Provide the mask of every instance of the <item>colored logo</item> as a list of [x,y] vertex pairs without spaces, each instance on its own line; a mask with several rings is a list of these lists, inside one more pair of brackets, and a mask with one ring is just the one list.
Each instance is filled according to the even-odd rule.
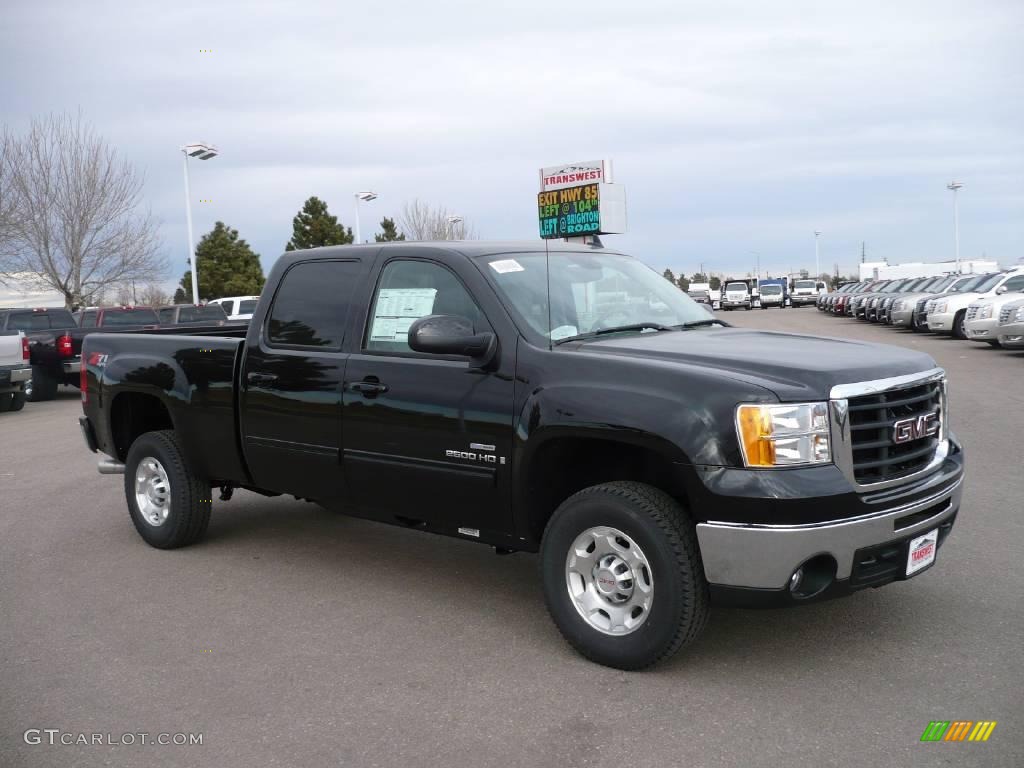
[[931,721],[925,729],[920,740],[924,742],[951,741],[973,741],[980,742],[988,740],[997,724],[997,721]]

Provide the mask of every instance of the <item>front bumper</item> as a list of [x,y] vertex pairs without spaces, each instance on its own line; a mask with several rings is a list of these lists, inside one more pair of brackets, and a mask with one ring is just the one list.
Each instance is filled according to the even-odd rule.
[[749,307],[751,306],[751,300],[724,300],[720,303],[722,308]]
[[1012,323],[998,326],[997,336],[1000,343],[1003,347],[1012,348],[1017,348],[1024,347],[1024,323]]
[[810,304],[817,304],[817,296],[791,296],[791,306],[804,306]]
[[913,313],[913,309],[904,309],[902,310],[892,310],[890,314],[890,321],[892,326],[906,327],[910,327]]
[[[905,548],[910,539],[934,529],[940,529],[940,544],[946,538],[958,513],[962,496],[964,468],[962,452],[951,437],[947,455],[933,472],[904,486],[861,494],[835,493],[840,480],[828,472],[800,470],[809,474],[785,480],[786,489],[772,480],[772,473],[749,473],[754,479],[745,483],[747,493],[776,494],[761,506],[770,513],[759,517],[787,521],[778,523],[706,520],[696,526],[704,569],[714,597],[722,602],[752,607],[792,604],[838,596],[868,586],[877,586],[905,578]],[[811,559],[830,563],[835,568],[827,587],[807,597],[797,597],[788,588],[792,574]],[[889,569],[880,571],[870,560],[880,551],[889,552]],[[824,520],[812,519],[824,509],[842,511],[842,518]],[[801,485],[811,498],[795,498]],[[799,516],[812,517],[809,522],[789,522]],[[772,488],[749,487],[763,482]]]
[[975,319],[966,322],[965,326],[968,340],[979,342],[991,342],[997,340],[998,316],[984,319]]
[[946,312],[944,313],[931,313],[927,315],[927,327],[929,331],[941,333],[952,333],[955,314]]

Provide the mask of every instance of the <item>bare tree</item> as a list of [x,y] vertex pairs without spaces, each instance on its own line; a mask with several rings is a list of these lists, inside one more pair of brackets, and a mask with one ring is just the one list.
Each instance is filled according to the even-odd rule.
[[12,219],[9,225],[9,246],[0,249],[0,274],[35,273],[49,286],[62,293],[68,306],[88,303],[106,289],[129,283],[132,279],[150,281],[162,277],[166,268],[159,241],[156,222],[141,209],[143,178],[77,115],[52,115],[34,120],[25,136],[10,136],[3,157],[4,201],[9,193]]
[[461,216],[454,215],[446,207],[434,207],[417,199],[404,204],[399,220],[401,230],[411,240],[459,240],[479,238],[473,227]]
[[171,304],[171,294],[159,285],[154,283],[149,283],[140,289],[137,295],[139,303],[144,306],[161,306]]

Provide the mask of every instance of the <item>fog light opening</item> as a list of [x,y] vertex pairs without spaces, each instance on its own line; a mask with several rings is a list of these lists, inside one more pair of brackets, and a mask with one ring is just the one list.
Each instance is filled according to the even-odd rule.
[[831,585],[835,578],[837,567],[835,559],[829,555],[816,555],[802,564],[792,574],[789,581],[789,591],[795,599],[806,599],[818,595]]

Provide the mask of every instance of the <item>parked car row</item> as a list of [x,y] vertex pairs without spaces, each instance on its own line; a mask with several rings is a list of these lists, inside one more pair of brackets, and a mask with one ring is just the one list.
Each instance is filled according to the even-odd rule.
[[[0,308],[0,335],[21,334],[27,351],[30,375],[20,378],[23,374],[17,372],[16,388],[4,370],[3,349],[10,341],[0,345],[0,411],[18,409],[19,396],[30,401],[53,399],[60,384],[79,386],[81,346],[85,336],[96,331],[129,333],[147,330],[187,326],[219,328],[232,325],[245,326],[249,320],[245,317],[246,303],[252,297],[235,297],[201,305],[183,304],[158,307],[125,306],[107,307],[87,307],[74,313],[64,308]],[[240,313],[230,317],[223,302],[231,301],[231,309]]]
[[818,296],[817,307],[820,311],[898,327],[944,334],[997,347],[1024,348],[1024,266],[1004,271],[982,274],[863,281],[842,286],[835,292]]

